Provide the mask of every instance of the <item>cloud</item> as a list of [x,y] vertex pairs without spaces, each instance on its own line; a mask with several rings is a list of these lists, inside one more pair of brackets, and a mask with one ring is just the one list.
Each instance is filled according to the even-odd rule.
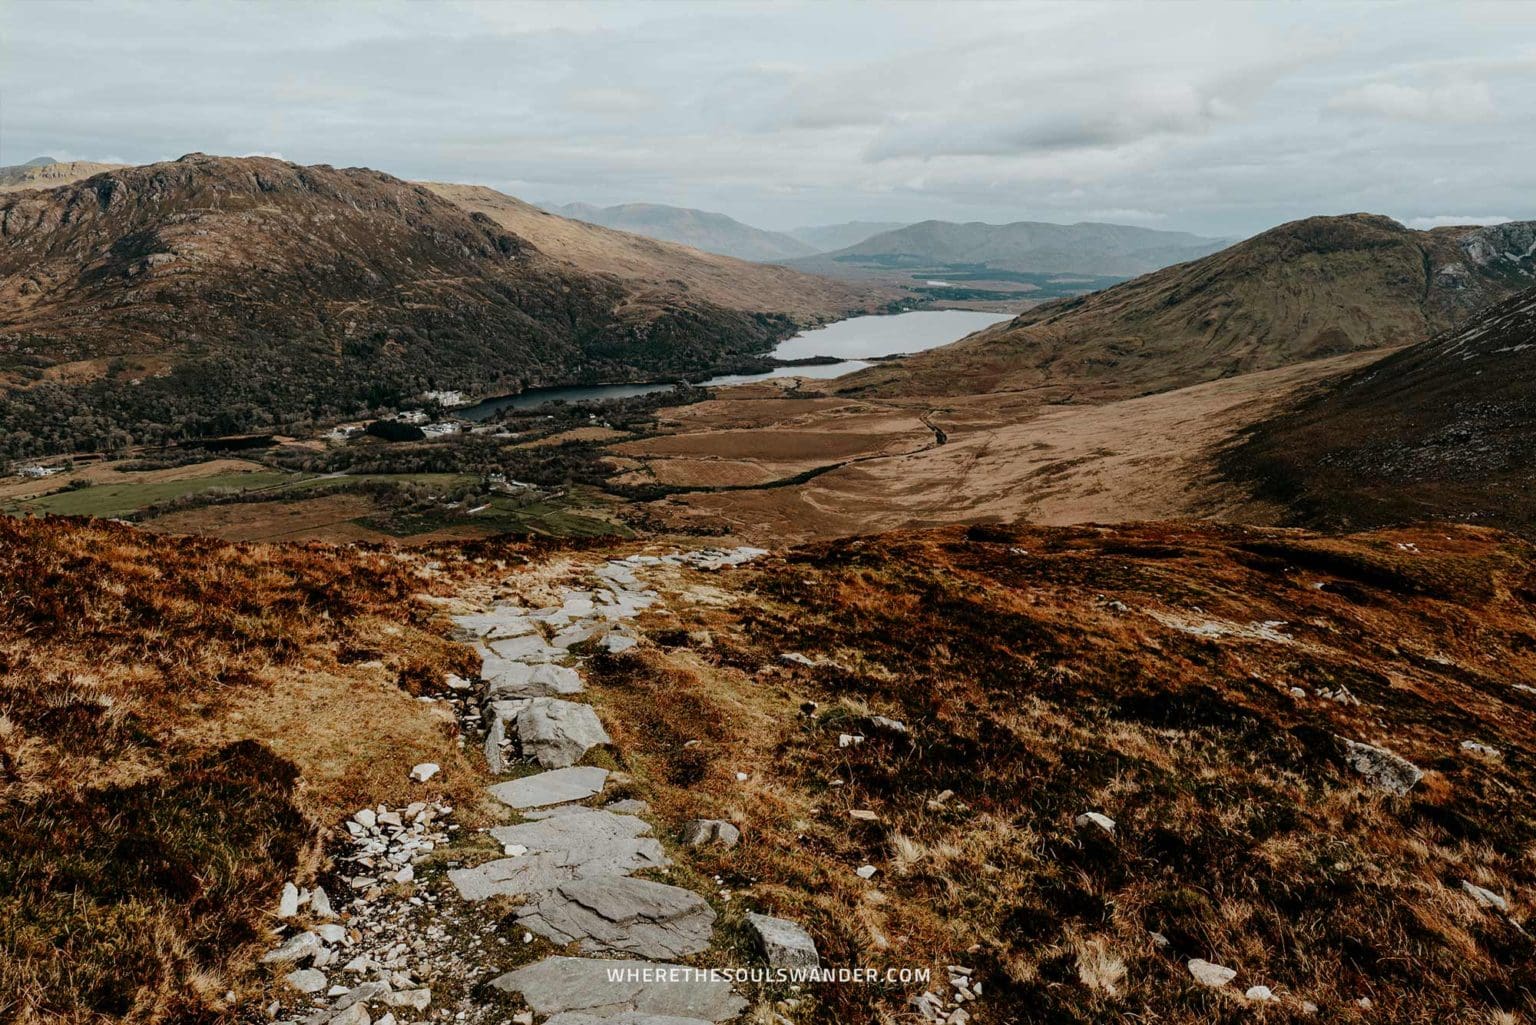
[[1409,227],[1420,230],[1428,230],[1440,227],[1465,226],[1469,225],[1484,226],[1508,223],[1514,218],[1496,215],[1434,215],[1409,218],[1403,222]]
[[573,91],[567,94],[564,100],[565,109],[577,112],[597,114],[633,114],[653,111],[660,105],[656,96],[642,90],[618,88],[587,88]]
[[[1515,128],[1536,120],[1536,53],[1529,45],[1534,18],[1515,5],[1481,6],[1462,18],[1432,6],[1190,3],[1152,6],[1109,2],[965,4],[554,4],[340,0],[316,8],[296,32],[292,4],[157,4],[146,1],[0,3],[0,165],[45,154],[148,162],[189,152],[281,154],[296,162],[371,166],[403,177],[488,183],[538,201],[660,202],[720,211],[766,227],[863,220],[1119,221],[1232,237],[1305,215],[1357,211],[1500,210],[1517,219],[1536,215],[1529,179],[1536,138]],[[71,52],[70,74],[58,75],[57,53]]]
[[1368,83],[1349,89],[1330,98],[1325,109],[1334,113],[1401,121],[1437,124],[1475,123],[1494,120],[1496,112],[1491,92],[1487,84],[1480,81],[1449,82],[1433,86],[1419,86],[1384,81]]

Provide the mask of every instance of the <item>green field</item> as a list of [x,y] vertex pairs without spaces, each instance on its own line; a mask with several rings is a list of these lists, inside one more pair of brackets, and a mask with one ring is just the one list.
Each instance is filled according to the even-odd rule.
[[[128,516],[166,502],[210,492],[237,492],[251,495],[249,501],[276,498],[287,501],[319,498],[334,491],[350,490],[367,483],[418,485],[443,494],[476,481],[476,476],[452,473],[313,475],[274,470],[260,470],[163,481],[103,483],[76,489],[63,489],[37,497],[13,499],[0,504],[0,511],[12,515],[74,515],[106,518]],[[486,499],[490,507],[469,516],[462,507],[420,508],[398,511],[386,509],[358,520],[360,524],[403,538],[447,528],[470,526],[494,533],[527,533],[558,536],[592,536],[629,533],[624,527],[588,513],[595,503],[578,495],[531,501],[499,495]]]
[[74,515],[104,517],[120,517],[154,504],[213,489],[255,490],[303,480],[302,475],[279,471],[251,471],[167,481],[136,483],[130,482],[103,484],[72,490],[64,490],[32,498],[11,500],[4,505],[4,512],[14,515],[29,514]]

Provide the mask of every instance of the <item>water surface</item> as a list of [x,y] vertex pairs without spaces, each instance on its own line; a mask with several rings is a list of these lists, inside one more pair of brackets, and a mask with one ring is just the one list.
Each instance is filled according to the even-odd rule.
[[[836,356],[839,363],[782,367],[764,373],[723,375],[701,382],[702,387],[717,387],[791,376],[821,379],[837,377],[871,365],[867,358],[918,352],[949,343],[978,330],[1012,317],[1008,314],[959,310],[940,310],[851,318],[797,334],[778,345],[770,355],[783,360]],[[534,408],[554,401],[585,402],[618,399],[670,390],[672,383],[656,383],[534,388],[517,395],[489,399],[455,411],[456,417],[480,421],[505,408]]]

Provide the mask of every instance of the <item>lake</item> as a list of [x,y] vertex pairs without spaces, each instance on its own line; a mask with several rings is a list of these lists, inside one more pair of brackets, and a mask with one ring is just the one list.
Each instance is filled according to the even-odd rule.
[[[917,352],[947,344],[996,323],[1012,318],[1009,314],[959,310],[939,310],[852,318],[800,333],[779,344],[770,355],[784,360],[824,357],[839,358],[839,363],[783,367],[762,373],[718,376],[700,383],[702,387],[726,386],[789,376],[823,379],[837,377],[870,365],[868,358]],[[532,408],[556,401],[576,402],[618,399],[670,390],[671,383],[657,383],[535,388],[516,395],[489,399],[455,411],[454,416],[470,420],[484,420],[503,408]]]

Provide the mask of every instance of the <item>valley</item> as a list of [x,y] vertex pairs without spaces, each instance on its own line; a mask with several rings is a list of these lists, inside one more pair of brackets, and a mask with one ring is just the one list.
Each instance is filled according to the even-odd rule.
[[[0,1020],[25,1025],[1086,1025],[1111,1022],[1515,1025],[1535,1017],[1536,814],[1536,220],[1351,214],[1293,218],[1241,239],[1099,221],[1175,222],[1111,196],[1079,205],[1092,162],[1054,191],[1035,182],[1046,153],[1076,161],[1134,128],[1135,103],[1109,122],[1024,124],[1006,140],[947,134],[914,118],[862,125],[857,83],[843,83],[848,111],[780,104],[708,137],[707,168],[786,118],[824,140],[860,124],[861,147],[834,218],[821,190],[790,173],[740,209],[806,227],[774,232],[710,210],[654,203],[536,205],[420,156],[411,180],[369,168],[197,153],[147,164],[40,159],[0,169],[0,833]],[[597,196],[680,193],[690,176],[608,175],[685,143],[624,137],[655,98],[584,88],[543,105],[561,119],[596,109],[603,131],[567,142],[580,159],[559,175],[487,143],[428,141],[486,181]],[[954,172],[943,158],[901,165],[913,140],[945,140],[1017,170],[923,211],[982,210],[1006,193],[1008,222],[883,219]],[[1233,99],[1152,87],[1138,102],[1195,100],[1209,134],[1242,108]],[[517,153],[547,145],[542,118],[502,96]],[[737,62],[733,82],[801,81],[809,66]],[[1047,202],[1080,211],[1069,224],[1013,219]],[[486,4],[475,32],[514,50]],[[1153,110],[1157,145],[1187,129]],[[883,75],[877,106],[911,104]],[[709,123],[714,95],[678,110]],[[433,116],[475,107],[461,88]]]

